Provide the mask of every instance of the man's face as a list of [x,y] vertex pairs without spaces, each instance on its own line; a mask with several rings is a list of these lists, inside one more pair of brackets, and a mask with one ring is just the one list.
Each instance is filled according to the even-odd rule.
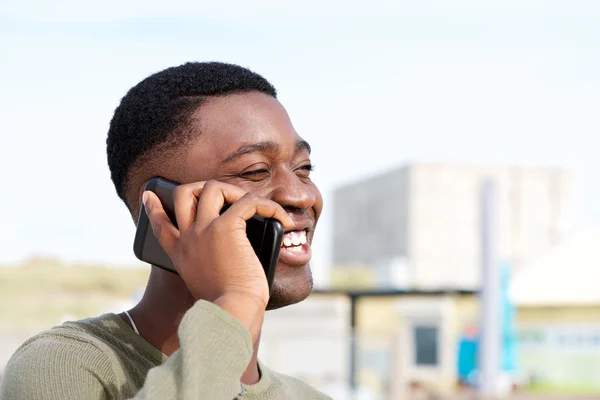
[[[182,183],[188,183],[213,179],[240,187],[247,191],[270,199],[281,205],[299,226],[307,229],[286,234],[277,267],[269,309],[278,308],[301,301],[309,295],[312,289],[312,275],[309,264],[314,230],[323,206],[322,195],[309,177],[311,163],[307,146],[295,131],[284,107],[273,97],[257,92],[253,92],[212,98],[199,107],[192,116],[189,128],[200,133],[196,139],[182,147],[176,154],[177,160],[164,164],[149,172],[146,180],[155,175]],[[306,235],[306,245],[293,246],[299,241],[303,242]]]

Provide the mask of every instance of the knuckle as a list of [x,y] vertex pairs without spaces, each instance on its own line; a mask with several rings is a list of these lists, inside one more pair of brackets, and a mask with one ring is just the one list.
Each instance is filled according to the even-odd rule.
[[265,199],[265,204],[266,204],[276,209],[283,209],[283,207],[278,203],[270,199]]
[[258,196],[252,193],[248,193],[250,192],[246,193],[245,193],[242,198],[246,201],[252,203],[257,203],[261,201],[261,198]]
[[226,233],[228,230],[224,218],[217,218],[211,223],[210,228],[213,234],[217,235],[221,235]]
[[190,247],[185,241],[181,241],[179,247],[179,252],[178,252],[180,257],[185,258],[189,256],[191,252]]
[[213,179],[210,179],[205,183],[204,188],[205,190],[209,190],[211,191],[218,188],[220,184],[221,183]]

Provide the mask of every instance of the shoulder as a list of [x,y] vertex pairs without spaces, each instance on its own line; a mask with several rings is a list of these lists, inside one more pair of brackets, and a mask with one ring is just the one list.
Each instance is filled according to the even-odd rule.
[[[91,329],[86,325],[101,324],[102,318],[91,319],[65,323],[42,332],[30,338],[20,346],[11,359],[10,363],[24,360],[37,363],[53,363],[64,362],[68,360],[73,361],[75,366],[85,364],[97,365],[110,364],[109,356],[110,346],[98,332]],[[96,320],[99,322],[91,322]]]
[[86,332],[63,326],[59,326],[40,333],[27,340],[17,350],[9,362],[9,365],[16,362],[51,363],[55,363],[72,359],[78,364],[89,362],[93,362],[103,358],[103,351],[102,346],[98,340],[92,335]]
[[65,398],[74,398],[80,395],[89,396],[93,393],[99,394],[94,398],[103,398],[107,390],[111,392],[111,388],[105,388],[113,379],[113,372],[110,359],[100,342],[86,332],[64,326],[60,326],[41,333],[29,339],[18,348],[9,361],[4,371],[0,385],[0,397],[20,399],[25,398],[35,399],[56,394],[64,393]]

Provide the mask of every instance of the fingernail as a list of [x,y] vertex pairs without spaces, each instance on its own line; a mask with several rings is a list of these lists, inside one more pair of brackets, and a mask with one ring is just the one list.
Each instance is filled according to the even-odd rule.
[[146,206],[147,198],[148,200],[148,195],[147,191],[144,191],[142,195],[142,204],[143,202],[144,206]]

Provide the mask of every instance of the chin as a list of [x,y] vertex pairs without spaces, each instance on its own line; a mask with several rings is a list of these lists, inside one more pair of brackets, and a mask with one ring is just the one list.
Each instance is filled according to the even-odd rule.
[[270,299],[267,306],[267,310],[273,310],[281,308],[301,302],[309,296],[313,288],[313,279],[309,264],[304,267],[296,267],[292,268],[278,265]]

